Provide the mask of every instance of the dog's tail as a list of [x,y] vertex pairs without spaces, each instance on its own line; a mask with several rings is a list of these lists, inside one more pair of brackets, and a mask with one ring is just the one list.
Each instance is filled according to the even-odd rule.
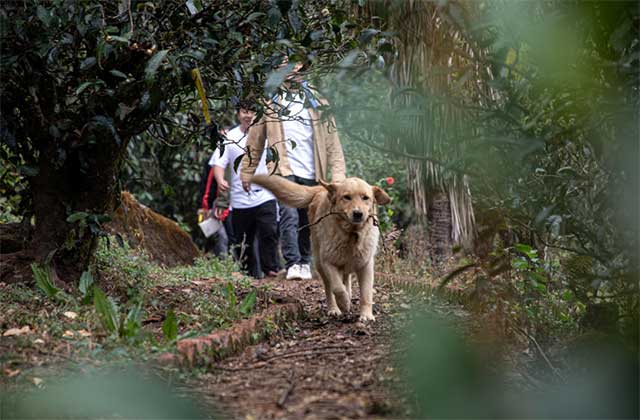
[[251,178],[251,182],[262,186],[269,190],[281,201],[288,206],[296,208],[307,208],[316,194],[324,190],[322,186],[304,186],[290,181],[280,176],[255,175]]

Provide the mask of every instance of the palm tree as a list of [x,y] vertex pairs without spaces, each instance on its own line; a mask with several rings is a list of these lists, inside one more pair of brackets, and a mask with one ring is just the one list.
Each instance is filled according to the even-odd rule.
[[[456,2],[435,2],[406,0],[384,4],[385,10],[375,10],[385,14],[390,30],[396,32],[396,55],[391,68],[391,76],[398,92],[413,92],[398,95],[402,105],[409,106],[415,110],[404,125],[400,137],[387,139],[391,147],[401,147],[404,151],[413,155],[428,156],[444,161],[451,162],[462,156],[462,143],[473,134],[473,128],[468,125],[469,117],[467,108],[444,98],[451,98],[453,92],[463,93],[468,101],[474,101],[473,92],[479,88],[480,73],[483,69],[474,58],[474,52],[464,36],[463,28],[470,5]],[[437,263],[450,256],[454,245],[472,246],[475,229],[475,220],[467,175],[451,170],[429,160],[408,160],[409,180],[413,204],[422,221],[427,224],[432,257]]]

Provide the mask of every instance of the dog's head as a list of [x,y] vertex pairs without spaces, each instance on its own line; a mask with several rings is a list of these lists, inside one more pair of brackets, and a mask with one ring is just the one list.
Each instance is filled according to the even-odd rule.
[[371,216],[375,216],[376,212],[376,204],[384,205],[391,201],[390,197],[379,187],[370,185],[360,178],[348,178],[344,181],[330,184],[320,182],[329,193],[329,198],[332,203],[332,211],[340,214],[343,219],[350,224],[351,228],[357,230],[363,228],[369,220]]

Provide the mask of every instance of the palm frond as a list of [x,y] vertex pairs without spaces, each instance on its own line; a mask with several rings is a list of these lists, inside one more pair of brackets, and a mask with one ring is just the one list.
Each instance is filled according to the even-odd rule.
[[[461,2],[449,2],[444,6],[439,6],[437,2],[415,1],[389,3],[389,28],[397,32],[397,57],[390,70],[398,89],[412,88],[418,90],[426,100],[416,101],[413,95],[400,95],[403,106],[414,107],[420,111],[408,118],[399,137],[387,139],[395,146],[404,147],[407,152],[452,160],[460,158],[464,151],[459,140],[475,135],[471,126],[465,123],[469,120],[468,110],[451,102],[431,99],[451,97],[452,91],[462,89],[470,93],[465,96],[473,101],[472,92],[487,89],[478,85],[478,80],[483,80],[479,73],[487,70],[474,59],[474,50],[464,37],[461,28],[474,4]],[[449,196],[453,226],[451,235],[454,242],[468,244],[474,238],[475,222],[468,180],[466,176],[445,170],[440,166],[427,161],[410,161],[408,167],[414,206],[419,215],[426,217],[429,206],[429,195],[435,192],[444,192]]]

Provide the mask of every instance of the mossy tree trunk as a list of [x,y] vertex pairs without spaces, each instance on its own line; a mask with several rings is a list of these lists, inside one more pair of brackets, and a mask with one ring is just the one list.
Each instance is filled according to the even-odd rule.
[[[55,140],[40,142],[40,156],[36,175],[29,178],[33,204],[32,209],[35,220],[34,226],[22,224],[23,229],[15,229],[4,238],[3,242],[17,245],[0,253],[0,261],[4,267],[1,272],[2,281],[10,282],[23,281],[30,277],[30,263],[49,264],[57,278],[65,284],[77,281],[90,262],[96,243],[96,234],[100,233],[105,216],[114,210],[119,193],[118,172],[127,144],[104,124],[91,121],[83,127],[83,137],[75,147],[61,149]],[[27,235],[29,241],[20,241],[19,236]],[[66,155],[61,164],[60,153]]]

